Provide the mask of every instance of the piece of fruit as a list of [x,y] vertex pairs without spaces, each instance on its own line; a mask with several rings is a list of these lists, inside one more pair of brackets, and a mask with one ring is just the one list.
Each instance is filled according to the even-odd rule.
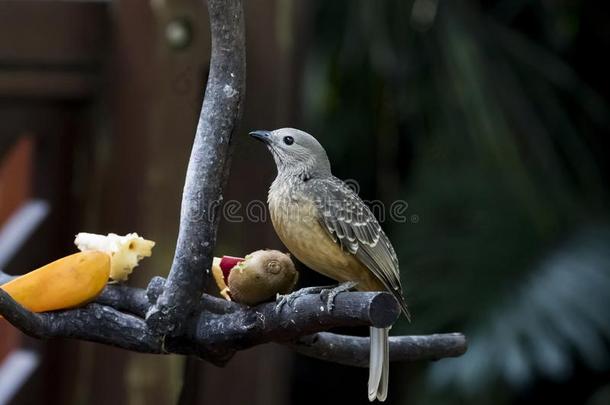
[[74,242],[80,251],[89,251],[93,250],[105,252],[111,256],[111,262],[110,279],[117,281],[126,281],[133,270],[144,257],[150,257],[155,243],[154,241],[147,240],[141,237],[136,233],[132,233],[122,236],[112,233],[108,234],[107,236],[89,233],[78,233]]
[[219,262],[219,266],[222,271],[223,276],[225,283],[228,281],[228,277],[232,269],[238,264],[244,261],[246,259],[239,257],[227,256],[223,256]]
[[288,255],[275,250],[258,250],[246,256],[244,261],[232,268],[228,278],[228,286],[231,297],[237,302],[249,305],[254,305],[274,299],[277,294],[287,294],[293,290],[298,280],[298,274],[292,261]]
[[285,294],[292,291],[298,280],[298,274],[289,255],[275,250],[260,250],[247,255],[244,259],[228,256],[213,259],[212,273],[222,296],[229,300],[233,300],[246,305],[255,305],[275,298],[277,294]]
[[229,293],[229,289],[227,285],[229,275],[232,268],[239,263],[245,260],[244,258],[229,256],[224,256],[220,258],[216,257],[213,258],[212,269],[212,273],[217,286],[220,292],[221,296],[230,301],[231,301],[231,297]]
[[17,278],[1,286],[16,302],[33,312],[43,312],[80,306],[92,300],[102,291],[108,280],[110,272],[110,258],[108,254],[98,251],[89,251],[74,254],[55,261]]

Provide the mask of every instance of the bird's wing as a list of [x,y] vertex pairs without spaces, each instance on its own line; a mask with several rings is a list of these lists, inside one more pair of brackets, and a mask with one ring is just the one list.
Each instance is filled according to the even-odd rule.
[[340,244],[343,249],[351,253],[379,279],[387,290],[394,294],[408,318],[408,313],[402,292],[399,270],[398,260],[393,247],[372,212],[359,196],[342,181],[334,177],[326,179],[310,181],[315,203],[318,209],[320,223],[336,243]]

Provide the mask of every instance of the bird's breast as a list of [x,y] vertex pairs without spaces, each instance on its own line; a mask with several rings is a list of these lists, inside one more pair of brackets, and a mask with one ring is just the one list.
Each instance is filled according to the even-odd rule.
[[311,269],[338,281],[356,281],[363,277],[368,278],[368,272],[354,256],[342,250],[340,246],[332,240],[330,236],[320,223],[317,208],[312,200],[305,195],[296,191],[280,190],[271,188],[269,196],[269,203],[270,215],[276,232],[281,240],[295,257]]

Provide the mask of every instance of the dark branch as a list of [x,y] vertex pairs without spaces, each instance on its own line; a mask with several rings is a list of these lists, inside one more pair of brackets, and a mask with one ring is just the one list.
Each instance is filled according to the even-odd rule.
[[[368,367],[369,361],[369,338],[341,335],[324,332],[303,337],[291,345],[296,351],[307,356],[351,366]],[[438,360],[446,357],[457,357],[465,353],[467,349],[467,342],[464,335],[457,333],[441,334],[415,336],[402,336],[390,337],[390,361]]]
[[37,314],[29,311],[18,304],[4,291],[0,289],[0,313],[12,324],[28,335],[38,338],[50,338],[55,337],[74,338],[101,343],[134,351],[153,353],[160,353],[162,348],[160,338],[148,332],[144,320],[131,315],[122,313],[113,308],[96,304],[91,304],[84,307],[71,310]]
[[[195,314],[188,318],[183,333],[162,338],[148,327],[143,317],[162,292],[166,280],[155,276],[146,290],[120,285],[108,285],[94,303],[78,309],[39,314],[33,313],[20,306],[4,291],[0,290],[0,312],[7,320],[27,334],[39,338],[65,337],[91,341],[145,353],[170,353],[194,355],[218,365],[224,365],[237,351],[268,342],[276,342],[290,345],[297,351],[308,356],[349,365],[365,366],[368,361],[368,339],[322,332],[337,327],[366,326],[387,327],[399,317],[399,308],[391,294],[383,292],[355,293],[342,293],[337,296],[333,313],[328,313],[319,295],[303,295],[295,301],[292,307],[285,306],[277,313],[275,303],[267,303],[254,307],[248,307],[204,294],[196,305]],[[458,334],[392,337],[390,357],[394,361],[430,360],[461,355],[466,349],[465,337]]]
[[[118,284],[114,285],[108,285],[95,300],[98,303],[113,307],[122,311],[131,313],[144,318],[149,310],[156,302],[159,296],[163,293],[166,280],[161,277],[153,277],[149,283],[146,290],[126,286]],[[226,300],[203,294],[199,303],[198,311],[204,309],[210,312],[220,314],[224,314],[232,312],[239,308],[238,304]]]
[[107,285],[100,295],[96,298],[96,302],[116,309],[123,312],[127,312],[138,316],[144,318],[150,307],[156,300],[159,294],[155,295],[154,300],[151,300],[147,294],[149,290],[144,290],[123,285],[118,284],[116,285]]
[[338,327],[373,325],[380,327],[389,326],[399,317],[400,311],[392,295],[385,292],[372,292],[368,293],[343,293],[338,295],[335,301],[335,307],[330,315],[326,309],[323,302],[318,295],[304,295],[295,301],[293,308],[284,306],[281,312],[277,313],[275,303],[267,303],[254,307],[237,306],[230,314],[212,314],[203,309],[195,322],[189,323],[192,327],[182,339],[168,340],[167,349],[177,352],[196,352],[198,356],[212,361],[217,364],[223,364],[237,351],[268,342],[290,342],[301,336]]
[[24,308],[13,300],[11,296],[0,288],[0,314],[5,318],[13,325],[20,329],[23,332],[33,337],[42,338],[47,337],[47,329],[42,316],[31,312]]
[[210,70],[202,108],[187,171],[182,200],[180,225],[176,251],[168,279],[163,292],[147,317],[147,323],[160,334],[179,334],[185,320],[192,312],[204,289],[204,284],[209,277],[219,218],[218,210],[222,201],[222,191],[226,181],[231,154],[231,141],[241,117],[243,101],[245,97],[245,36],[242,0],[208,0],[212,46]]

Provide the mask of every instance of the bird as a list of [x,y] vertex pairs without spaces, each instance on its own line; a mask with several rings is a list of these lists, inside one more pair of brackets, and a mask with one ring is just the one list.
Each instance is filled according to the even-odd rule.
[[[354,288],[361,291],[389,291],[395,297],[408,320],[410,316],[402,290],[398,261],[394,248],[372,212],[352,188],[331,173],[331,167],[326,151],[316,138],[304,131],[292,128],[283,128],[270,131],[258,130],[250,132],[251,136],[263,142],[271,153],[277,168],[277,174],[268,191],[268,206],[273,226],[280,240],[295,257],[309,268],[341,283],[328,294],[327,306],[331,311],[334,298],[339,292]],[[370,327],[370,353],[368,391],[369,400],[386,401],[388,387],[389,357],[389,328]],[[292,294],[299,294],[303,289]]]

